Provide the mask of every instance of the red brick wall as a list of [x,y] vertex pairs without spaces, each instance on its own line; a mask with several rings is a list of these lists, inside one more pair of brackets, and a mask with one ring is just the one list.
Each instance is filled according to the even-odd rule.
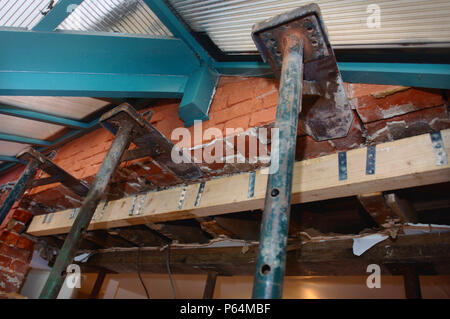
[[[349,133],[345,138],[317,142],[308,136],[299,127],[297,146],[296,159],[301,160],[359,147],[372,143],[379,143],[409,136],[421,134],[450,127],[448,104],[440,90],[434,90],[381,85],[353,84],[346,84],[347,93],[353,107],[354,121]],[[226,129],[240,127],[245,131],[247,141],[255,138],[255,127],[268,127],[275,121],[278,90],[275,80],[258,78],[222,77],[219,82],[209,113],[210,120],[202,123],[203,132],[209,128],[218,128],[224,135],[227,142],[235,141],[235,136],[230,135],[226,136]],[[104,129],[98,129],[60,148],[55,156],[54,161],[76,177],[90,182],[95,175],[114,137]],[[177,181],[172,174],[159,167],[149,158],[123,163],[111,185],[109,192],[110,197],[119,197],[142,190],[174,185]],[[22,207],[35,211],[39,210],[37,204],[41,204],[60,209],[81,205],[81,199],[60,185],[54,184],[33,189],[23,202]],[[173,130],[184,125],[178,116],[179,100],[165,100],[152,107],[154,114],[150,122],[170,139]],[[209,163],[203,162],[199,164],[206,177],[251,170],[264,165],[260,160],[257,164],[241,163]],[[191,138],[191,155],[196,159],[196,150],[209,150],[222,140],[212,138],[195,140]],[[248,158],[248,154],[239,154],[235,148],[233,156]],[[260,148],[271,148],[260,143]],[[194,128],[188,129],[193,134]],[[183,146],[187,147],[185,140]]]
[[0,299],[3,293],[18,293],[20,290],[29,269],[29,264],[31,260],[34,246],[34,242],[26,238],[22,234],[26,227],[27,222],[31,219],[32,213],[14,207],[10,212],[0,228]]

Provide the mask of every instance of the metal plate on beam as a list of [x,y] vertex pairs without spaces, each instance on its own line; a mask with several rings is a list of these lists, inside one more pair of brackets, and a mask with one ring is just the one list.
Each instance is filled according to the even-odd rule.
[[132,107],[128,104],[124,103],[103,115],[100,120],[103,126],[115,134],[123,121],[131,121],[134,126],[132,133],[132,142],[140,148],[150,150],[150,156],[160,165],[172,172],[177,176],[184,180],[194,180],[200,178],[203,174],[199,167],[186,159],[179,163],[172,162],[172,151],[175,145],[150,123],[146,120]]
[[322,95],[319,99],[309,100],[303,100],[302,112],[300,114],[300,124],[309,135],[318,141],[344,137],[347,135],[353,120],[353,115],[350,104],[347,98],[340,73],[337,65],[333,50],[330,44],[326,30],[319,8],[316,4],[311,4],[262,22],[255,25],[252,32],[253,39],[264,60],[269,63],[277,78],[280,78],[283,53],[282,49],[284,38],[292,34],[298,35],[304,41],[304,81],[315,81],[321,89]]

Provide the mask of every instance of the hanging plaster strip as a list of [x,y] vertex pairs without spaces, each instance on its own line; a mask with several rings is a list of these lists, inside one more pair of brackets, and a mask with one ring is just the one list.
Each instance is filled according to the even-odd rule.
[[434,133],[430,133],[431,140],[435,155],[435,161],[437,166],[447,165],[448,163],[448,158],[445,150],[444,145],[442,138],[441,132],[436,132]]
[[201,182],[203,183],[200,183],[198,191],[195,202],[194,206],[197,207],[199,206],[201,199],[205,186],[205,182]]
[[183,188],[181,192],[178,204],[178,208],[179,210],[182,209],[184,202],[187,189],[187,186],[183,186]]

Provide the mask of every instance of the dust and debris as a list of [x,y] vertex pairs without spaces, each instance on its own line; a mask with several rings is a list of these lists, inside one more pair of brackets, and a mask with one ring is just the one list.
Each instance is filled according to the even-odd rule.
[[388,90],[381,92],[372,93],[371,96],[378,99],[384,98],[387,96],[410,89],[410,87],[399,86],[401,87],[396,87],[389,90]]
[[378,109],[382,115],[384,119],[386,119],[405,114],[416,110],[415,106],[411,103],[407,103],[409,104],[397,105],[392,105],[387,109],[382,109],[378,107]]

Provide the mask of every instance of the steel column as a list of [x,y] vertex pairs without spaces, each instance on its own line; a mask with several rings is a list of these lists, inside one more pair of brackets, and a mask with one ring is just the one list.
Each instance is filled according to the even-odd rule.
[[67,267],[72,261],[78,249],[83,237],[89,225],[96,208],[102,197],[111,178],[120,162],[121,157],[128,147],[132,137],[133,123],[129,121],[125,121],[121,123],[116,136],[96,176],[93,184],[86,197],[74,223],[62,247],[44,287],[40,295],[40,299],[53,299],[57,297],[64,280],[64,273]]
[[38,166],[38,161],[32,160],[26,165],[25,169],[13,188],[10,192],[0,208],[0,226],[4,220],[14,204],[18,199],[20,199],[27,187],[33,179],[36,173],[36,170]]
[[[291,201],[293,169],[294,165],[298,119],[298,115],[301,110],[303,71],[303,41],[295,34],[284,37],[285,43],[278,104],[276,117],[275,128],[279,130],[279,149],[271,152],[278,151],[278,161],[272,161],[270,174],[268,180],[261,230],[260,241],[253,291],[253,298],[281,298],[284,279],[286,256],[286,249]],[[277,172],[271,171],[279,164]]]

